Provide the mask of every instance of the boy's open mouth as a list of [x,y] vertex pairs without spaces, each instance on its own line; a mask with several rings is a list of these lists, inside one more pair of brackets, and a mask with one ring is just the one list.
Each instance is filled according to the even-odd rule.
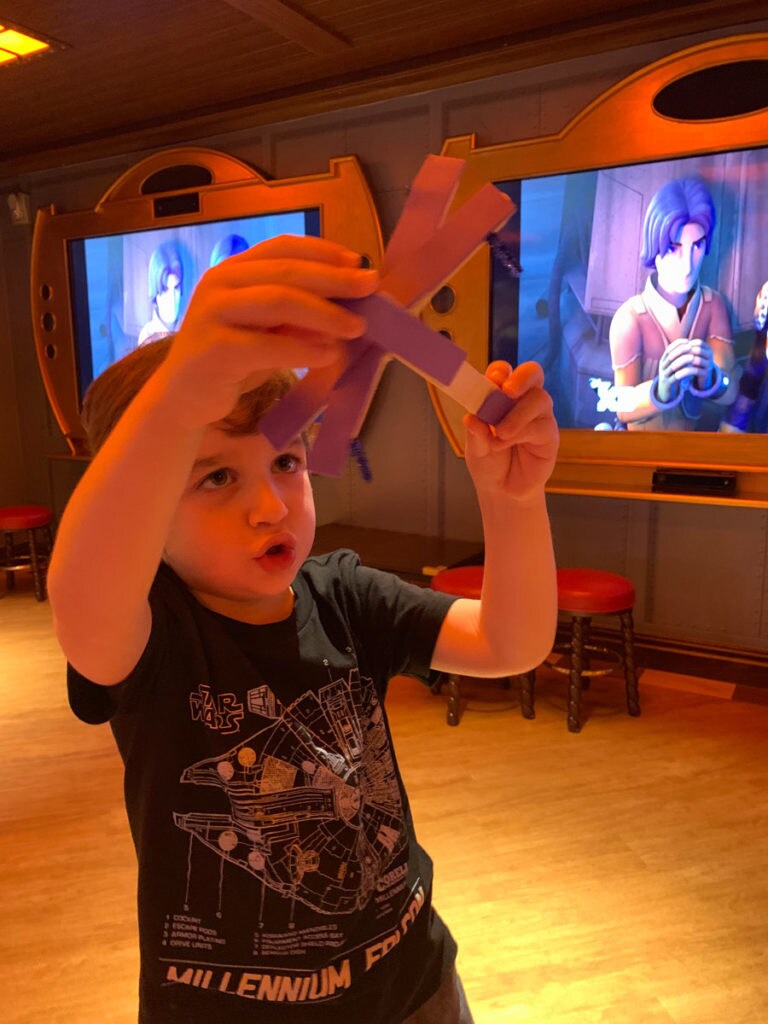
[[269,546],[261,555],[256,557],[256,562],[264,569],[268,571],[281,571],[291,566],[295,557],[295,549],[294,545],[285,541],[280,541]]

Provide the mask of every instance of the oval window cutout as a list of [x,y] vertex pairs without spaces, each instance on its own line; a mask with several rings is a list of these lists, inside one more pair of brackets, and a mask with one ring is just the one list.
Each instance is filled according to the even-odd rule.
[[749,114],[768,108],[768,59],[733,62],[715,66],[691,73],[670,83],[657,93],[653,101],[653,106],[657,113],[669,118],[682,121],[698,121],[728,118]]

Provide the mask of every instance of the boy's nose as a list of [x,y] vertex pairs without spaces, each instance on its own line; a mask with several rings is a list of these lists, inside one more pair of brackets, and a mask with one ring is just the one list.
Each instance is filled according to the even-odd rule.
[[252,489],[248,499],[247,514],[249,525],[254,526],[265,524],[273,525],[281,521],[287,513],[287,507],[275,486],[270,483],[264,483]]

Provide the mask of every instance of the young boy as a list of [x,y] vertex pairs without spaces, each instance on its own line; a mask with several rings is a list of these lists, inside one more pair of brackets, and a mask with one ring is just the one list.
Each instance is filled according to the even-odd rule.
[[289,367],[329,365],[364,331],[364,321],[331,299],[364,297],[376,289],[376,272],[358,269],[358,256],[322,239],[280,237],[232,258],[205,273],[176,336],[142,348],[108,370],[91,388],[84,410],[95,456],[63,515],[48,578],[57,634],[69,662],[69,701],[84,721],[110,722],[125,766],[126,805],[139,863],[140,1021],[146,1024],[326,1023],[457,1024],[472,1021],[454,970],[455,942],[431,906],[432,863],[417,842],[383,707],[388,679],[401,672],[424,677],[430,668],[490,677],[522,672],[542,661],[552,646],[556,616],[555,573],[543,491],[557,448],[557,432],[538,366],[494,364],[487,373],[517,404],[495,431],[468,416],[466,455],[483,514],[487,555],[482,601],[455,600],[364,567],[349,550],[308,559],[314,532],[314,510],[302,437],[277,452],[256,429],[259,417],[290,385]]

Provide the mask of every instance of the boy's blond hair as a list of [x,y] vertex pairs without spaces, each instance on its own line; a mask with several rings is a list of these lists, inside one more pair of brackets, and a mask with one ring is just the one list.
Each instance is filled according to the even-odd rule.
[[[85,429],[90,452],[94,456],[108,437],[132,400],[166,358],[173,340],[173,334],[141,346],[110,366],[92,382],[85,394],[80,421]],[[243,393],[231,413],[217,425],[227,432],[237,435],[253,433],[258,429],[258,422],[267,410],[288,391],[297,378],[290,370],[275,370],[269,378],[256,389]]]

